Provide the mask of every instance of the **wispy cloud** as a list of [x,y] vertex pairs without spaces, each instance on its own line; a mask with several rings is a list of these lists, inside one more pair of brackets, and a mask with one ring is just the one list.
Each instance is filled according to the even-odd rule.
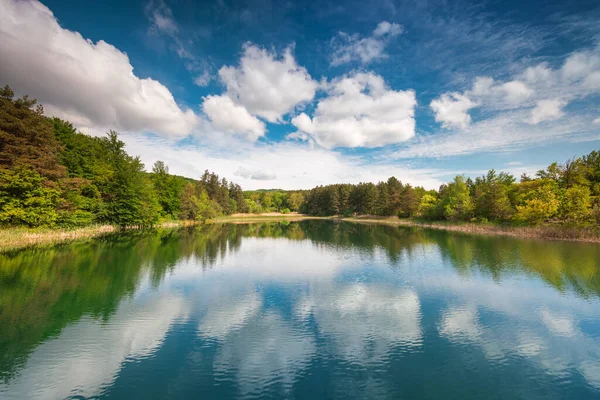
[[145,13],[149,22],[148,35],[153,36],[165,35],[171,40],[173,49],[180,58],[184,60],[186,69],[195,76],[193,82],[197,85],[203,87],[208,85],[213,79],[213,69],[210,62],[205,59],[201,59],[195,56],[192,47],[193,42],[189,39],[183,39],[180,26],[175,19],[171,8],[162,0],[153,0],[145,5]]
[[350,62],[357,61],[362,64],[367,64],[371,62],[387,58],[388,56],[385,51],[385,49],[391,39],[399,35],[403,32],[403,27],[399,24],[383,21],[379,23],[370,36],[362,37],[358,34],[348,34],[340,31],[337,36],[332,39],[331,44],[333,51],[331,58],[331,65],[335,66]]

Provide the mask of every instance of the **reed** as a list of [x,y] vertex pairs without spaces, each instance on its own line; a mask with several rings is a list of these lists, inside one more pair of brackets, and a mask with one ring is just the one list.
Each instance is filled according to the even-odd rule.
[[[120,229],[111,225],[92,225],[86,227],[67,229],[45,228],[33,228],[15,227],[0,229],[0,251],[5,251],[33,246],[44,245],[49,245],[73,241],[79,241],[96,237],[119,231]],[[157,225],[158,228],[171,228],[194,225],[199,223],[196,221],[166,221]],[[131,230],[137,228],[127,228]]]

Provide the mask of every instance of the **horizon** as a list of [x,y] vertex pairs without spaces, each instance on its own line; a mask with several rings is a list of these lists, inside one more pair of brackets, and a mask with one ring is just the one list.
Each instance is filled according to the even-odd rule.
[[518,175],[543,169],[554,161],[562,162],[600,148],[600,17],[600,3],[585,0],[568,5],[557,2],[540,8],[536,2],[516,3],[433,2],[426,5],[383,1],[364,9],[361,2],[330,3],[310,2],[276,4],[263,0],[232,4],[225,2],[137,1],[124,4],[106,0],[84,5],[74,1],[0,0],[0,85],[9,85],[17,95],[30,95],[44,105],[45,115],[63,118],[88,135],[99,136],[112,129],[119,132],[129,154],[139,155],[149,171],[156,160],[163,160],[174,174],[196,179],[207,169],[241,185],[244,190],[305,190],[319,185],[382,181],[393,175],[403,182],[433,190],[460,173],[472,178],[492,169]]

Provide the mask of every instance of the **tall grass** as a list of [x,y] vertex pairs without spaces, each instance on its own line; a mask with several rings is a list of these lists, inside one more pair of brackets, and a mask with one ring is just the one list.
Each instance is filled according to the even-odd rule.
[[[4,251],[33,246],[54,244],[97,237],[114,232],[119,231],[119,228],[109,225],[92,225],[85,227],[68,229],[54,228],[35,228],[13,227],[0,229],[0,251]],[[194,225],[199,222],[193,221],[166,221],[155,226],[161,228],[169,228],[183,226]]]

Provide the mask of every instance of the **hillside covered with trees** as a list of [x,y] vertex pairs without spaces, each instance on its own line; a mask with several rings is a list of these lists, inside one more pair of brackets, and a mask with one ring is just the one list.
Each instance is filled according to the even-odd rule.
[[182,219],[199,220],[248,210],[241,187],[206,171],[199,181],[169,174],[168,168],[161,160],[155,163],[150,174],[146,172],[139,158],[127,154],[117,132],[111,131],[103,138],[93,137],[77,132],[71,123],[57,118],[49,118],[43,115],[43,107],[27,97],[15,98],[12,90],[7,86],[0,90],[0,226],[57,227],[75,227],[99,223],[120,226],[151,226],[162,220]]

